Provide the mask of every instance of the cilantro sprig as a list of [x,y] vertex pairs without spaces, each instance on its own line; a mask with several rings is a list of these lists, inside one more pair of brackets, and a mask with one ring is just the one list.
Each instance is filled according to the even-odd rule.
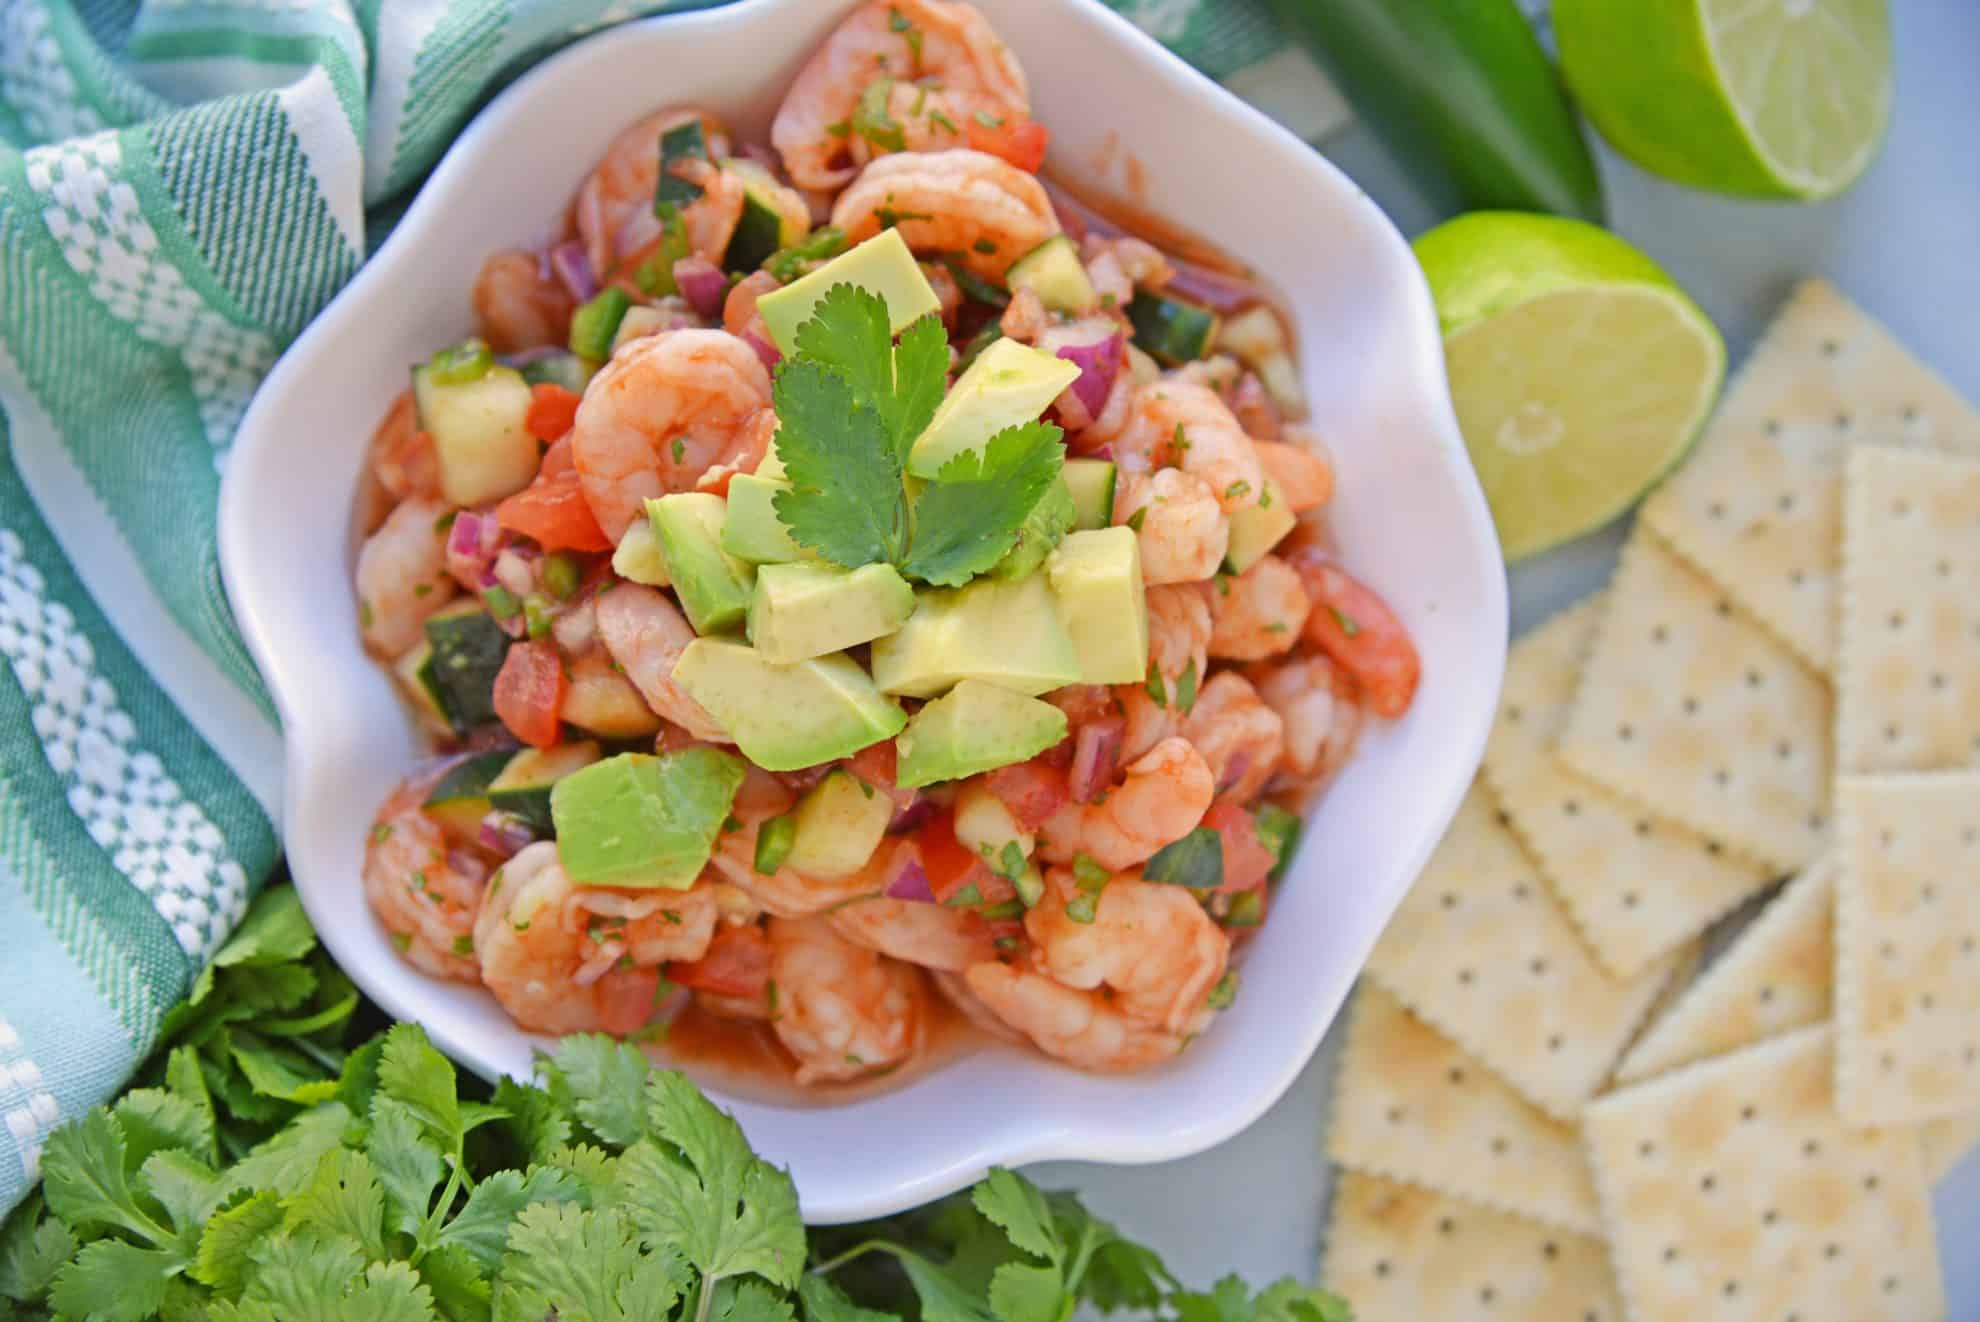
[[291,892],[282,887],[263,897],[136,1088],[55,1131],[42,1153],[43,1187],[0,1225],[0,1319],[94,1322],[540,1322],[903,1322],[1063,1322],[1078,1306],[1134,1310],[1160,1322],[1350,1322],[1339,1299],[1283,1281],[1256,1295],[1232,1277],[1200,1295],[1182,1289],[1157,1257],[1065,1195],[1045,1195],[1017,1174],[995,1170],[972,1191],[884,1223],[806,1233],[790,1176],[754,1155],[738,1125],[678,1073],[655,1069],[635,1047],[599,1035],[570,1037],[539,1062],[537,1083],[464,1081],[415,1024],[399,1024],[346,1051],[341,1035],[369,1006],[301,1034],[313,1044],[294,1065],[301,1102],[259,1092],[223,1042],[317,1019],[344,999]]
[[773,397],[781,425],[776,444],[792,489],[777,494],[773,508],[795,541],[845,569],[886,562],[910,577],[937,586],[959,586],[995,565],[1016,543],[1020,526],[1063,469],[1064,449],[1060,428],[1038,420],[999,431],[981,449],[956,454],[911,501],[906,482],[907,453],[933,417],[945,390],[949,348],[940,323],[932,313],[909,325],[895,344],[885,300],[851,284],[831,287],[796,333],[796,352],[778,370]]

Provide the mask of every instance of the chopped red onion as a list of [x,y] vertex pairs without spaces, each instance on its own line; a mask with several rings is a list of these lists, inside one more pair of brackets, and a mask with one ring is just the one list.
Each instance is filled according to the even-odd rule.
[[577,240],[569,240],[550,248],[549,263],[557,277],[575,300],[581,304],[597,294],[599,287],[583,243]]
[[471,591],[478,591],[494,582],[492,567],[504,538],[503,531],[492,516],[462,509],[456,514],[448,539],[445,558],[448,571],[463,587]]
[[888,834],[899,835],[914,831],[926,822],[937,807],[932,800],[913,791],[905,791],[912,797],[897,807],[888,827]]
[[1111,717],[1083,725],[1077,734],[1072,765],[1068,777],[1068,787],[1073,799],[1091,804],[1113,781],[1126,723],[1120,718]]
[[1117,328],[1102,340],[1057,346],[1055,355],[1080,367],[1081,372],[1064,394],[1072,396],[1083,409],[1089,422],[1104,410],[1124,355],[1125,337]]
[[889,884],[884,893],[887,898],[905,901],[933,903],[937,901],[926,873],[918,859],[910,859]]
[[745,327],[740,336],[756,353],[767,369],[775,369],[781,361],[782,354],[770,340],[760,333],[752,325]]
[[504,858],[509,857],[535,842],[536,836],[526,823],[512,813],[492,811],[483,818],[478,831],[478,841],[484,848]]
[[673,268],[674,279],[681,294],[701,317],[712,320],[720,317],[727,291],[727,275],[712,262],[699,256],[689,256],[675,262]]

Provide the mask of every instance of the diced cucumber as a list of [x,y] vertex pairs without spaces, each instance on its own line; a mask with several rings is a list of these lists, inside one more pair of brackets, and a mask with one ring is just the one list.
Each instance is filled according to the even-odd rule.
[[451,836],[469,840],[478,834],[480,824],[490,810],[489,787],[511,758],[510,750],[495,750],[477,755],[451,769],[430,791],[422,806],[426,815],[439,823]]
[[744,190],[743,209],[725,254],[723,264],[726,270],[742,272],[754,271],[776,253],[799,242],[809,231],[808,218],[780,206],[786,190],[766,168],[754,161],[734,158],[724,163],[723,168],[741,178]]
[[611,285],[575,310],[571,321],[568,342],[570,352],[594,363],[610,358],[618,328],[631,304],[630,296],[621,288]]
[[982,779],[973,778],[963,782],[957,794],[953,812],[953,832],[961,844],[997,865],[1007,847],[1015,845],[1020,858],[1029,857],[1035,847],[1035,835],[1021,827],[1009,810]]
[[1218,315],[1209,308],[1138,289],[1127,309],[1136,344],[1159,361],[1173,365],[1199,359],[1208,353],[1218,328]]
[[671,319],[668,314],[657,307],[640,304],[630,306],[620,320],[612,339],[611,354],[616,354],[623,345],[632,340],[655,334],[670,324]]
[[530,485],[540,464],[541,446],[523,425],[533,396],[521,373],[507,366],[491,365],[474,379],[447,384],[443,379],[448,372],[429,363],[413,369],[413,385],[420,426],[432,436],[441,472],[442,493],[448,504],[460,507],[479,505],[510,495]]
[[1304,417],[1307,405],[1283,322],[1270,306],[1260,303],[1226,320],[1217,336],[1218,348],[1234,354],[1255,371],[1268,395],[1279,408],[1290,417]]
[[788,813],[763,822],[760,828],[753,861],[753,869],[760,875],[774,875],[786,862],[791,852],[795,837],[795,818]]
[[487,799],[492,808],[516,815],[542,839],[554,836],[550,797],[552,786],[565,776],[600,759],[601,749],[595,741],[579,741],[559,744],[546,749],[526,749],[506,758],[498,773],[487,786]]
[[670,167],[688,158],[709,159],[701,118],[697,116],[662,132],[659,142],[660,167],[655,194],[654,205],[656,214],[665,215],[663,208],[672,207],[676,208],[692,202],[703,195],[703,187],[674,175]]
[[582,394],[589,378],[589,371],[582,360],[567,350],[559,350],[542,356],[521,365],[520,370],[523,380],[530,385],[546,383],[558,385],[575,393]]
[[431,643],[423,638],[393,664],[394,674],[409,699],[422,714],[443,727],[448,725],[447,717],[439,704],[437,688],[433,682],[432,649]]
[[1290,864],[1303,822],[1296,814],[1270,803],[1260,805],[1253,813],[1255,829],[1260,841],[1273,856],[1274,861],[1269,877],[1276,881]]
[[1047,309],[1071,315],[1078,315],[1092,308],[1099,300],[1072,239],[1062,234],[1047,239],[1012,265],[1007,278],[1011,289],[1031,288]]
[[677,208],[669,206],[655,209],[661,214],[662,228],[658,244],[633,273],[634,282],[644,295],[657,298],[679,293],[673,271],[674,263],[692,254],[692,249],[685,226]]
[[950,260],[944,264],[966,300],[997,308],[1007,307],[1010,301],[1010,295],[1008,291],[975,274],[958,261]]
[[493,687],[511,641],[489,614],[472,600],[442,609],[425,621],[425,635],[432,648],[429,681],[441,710],[455,731],[465,732],[498,719],[493,704]]
[[893,798],[844,770],[835,770],[805,794],[792,813],[795,823],[793,844],[784,863],[801,875],[818,880],[837,880],[861,870],[879,845],[893,816]]
[[1116,464],[1105,460],[1068,458],[1063,464],[1063,477],[1072,494],[1075,510],[1074,530],[1089,530],[1108,527],[1111,523],[1117,477]]
[[1282,495],[1268,477],[1264,482],[1259,502],[1255,505],[1232,511],[1229,517],[1229,534],[1225,564],[1230,573],[1243,574],[1293,530],[1298,521]]

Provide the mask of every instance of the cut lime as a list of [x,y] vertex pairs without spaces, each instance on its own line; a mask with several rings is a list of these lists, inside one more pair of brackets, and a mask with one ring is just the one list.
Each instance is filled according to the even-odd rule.
[[1454,407],[1509,561],[1531,555],[1598,527],[1620,513],[1682,457],[1713,407],[1725,368],[1724,342],[1708,318],[1650,258],[1600,228],[1566,219],[1512,212],[1480,212],[1461,217],[1422,235],[1414,245],[1438,307]]
[[1810,199],[1831,196],[1849,185],[1876,156],[1890,113],[1892,48],[1886,0],[1553,0],[1552,15],[1564,75],[1586,115],[1618,150],[1649,170],[1686,184],[1733,194]]

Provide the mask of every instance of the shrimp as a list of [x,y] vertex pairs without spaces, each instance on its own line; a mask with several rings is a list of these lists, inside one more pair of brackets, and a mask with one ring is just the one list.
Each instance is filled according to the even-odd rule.
[[1194,1029],[1210,994],[1223,975],[1229,958],[1229,939],[1192,893],[1182,887],[1150,882],[1131,872],[1111,878],[1100,891],[1089,922],[1072,917],[1066,906],[1083,893],[1069,870],[1056,868],[1046,876],[1046,895],[1024,919],[1033,967],[1065,986],[1084,991],[1110,990],[1114,1008],[1133,1019],[1175,1034]]
[[995,1013],[971,988],[966,976],[967,970],[960,972],[929,970],[928,975],[938,991],[970,1024],[998,1040],[1021,1045],[1027,1039]]
[[844,939],[825,918],[772,918],[767,925],[771,948],[771,978],[777,988],[777,1008],[772,1025],[780,1041],[798,1060],[796,1079],[800,1085],[850,1079],[903,1064],[919,1050],[925,1037],[925,991],[919,971]]
[[416,406],[411,389],[400,393],[374,433],[370,451],[371,469],[377,480],[394,499],[401,500],[415,497],[429,499],[440,495],[440,476],[437,450],[430,435],[419,427]]
[[961,145],[955,129],[980,113],[992,119],[1029,114],[1028,86],[1014,55],[975,7],[952,0],[874,0],[849,14],[806,64],[790,88],[772,124],[771,139],[793,181],[806,190],[836,191],[851,180],[865,159],[879,149],[869,137],[846,134],[841,127],[852,120],[868,84],[876,78],[891,78],[887,109],[902,133],[901,145],[914,150]]
[[384,803],[368,837],[362,873],[364,893],[372,911],[409,964],[432,976],[471,983],[481,981],[471,936],[482,900],[486,872],[477,859],[448,849],[441,826],[419,810],[430,784],[407,780]]
[[1242,804],[1255,797],[1277,771],[1284,751],[1284,722],[1277,712],[1263,701],[1251,684],[1238,674],[1226,670],[1210,678],[1183,723],[1181,733],[1199,753],[1211,771],[1218,798]]
[[754,861],[760,824],[746,821],[742,829],[719,835],[709,867],[741,890],[772,916],[791,918],[817,914],[854,899],[880,894],[893,876],[901,850],[914,847],[904,838],[885,839],[864,868],[840,879],[816,879],[803,876],[786,865],[767,875],[756,871]]
[[1120,758],[1130,762],[1178,731],[1182,712],[1170,699],[1181,690],[1186,673],[1199,680],[1208,670],[1207,645],[1212,632],[1212,616],[1204,594],[1198,587],[1177,585],[1149,588],[1146,595],[1149,624],[1151,681],[1159,679],[1159,686],[1149,683],[1118,686],[1114,691],[1125,723]]
[[698,886],[689,891],[579,887],[572,883],[560,863],[555,842],[539,842],[516,854],[491,880],[472,937],[485,983],[512,1018],[525,1029],[552,1034],[598,1031],[624,1035],[644,1025],[655,1011],[662,964],[700,959],[712,941],[717,913],[712,887]]
[[838,933],[849,941],[900,961],[934,969],[960,973],[972,964],[996,958],[996,947],[987,922],[978,913],[925,902],[874,897],[847,904],[832,911],[828,918]]
[[512,353],[543,346],[563,346],[576,302],[563,284],[554,277],[535,253],[513,249],[495,252],[484,261],[473,288],[472,299],[481,335],[496,353]]
[[659,144],[663,132],[699,118],[710,159],[693,158],[676,164],[674,172],[702,189],[701,195],[681,207],[680,215],[692,253],[719,262],[743,210],[744,191],[741,179],[713,164],[727,154],[727,140],[717,120],[703,111],[678,107],[654,113],[626,128],[615,138],[578,193],[573,210],[574,225],[597,279],[607,280],[619,264],[642,255],[661,239],[663,223],[655,214],[655,200],[660,171]]
[[[1158,291],[1167,286],[1174,277],[1176,270],[1166,255],[1147,241],[1129,236],[1105,236],[1090,232],[1081,243],[1082,260],[1091,274],[1096,267],[1106,270],[1110,276],[1115,272],[1131,286],[1136,285]],[[1123,307],[1131,296],[1131,288],[1128,297],[1119,298]]]
[[1115,503],[1114,522],[1136,528],[1144,583],[1151,585],[1193,583],[1212,578],[1221,564],[1228,548],[1229,523],[1213,490],[1203,479],[1178,468],[1161,468],[1145,476],[1129,476]]
[[1184,738],[1166,737],[1127,767],[1124,781],[1097,804],[1066,802],[1039,828],[1039,852],[1051,862],[1069,862],[1082,851],[1113,871],[1135,867],[1195,827],[1214,799],[1214,777],[1203,757]]
[[568,685],[560,712],[565,722],[607,738],[634,738],[652,735],[662,730],[663,721],[649,708],[639,690],[614,667],[609,652],[596,647],[567,658]]
[[1046,1054],[1088,1071],[1126,1071],[1149,1067],[1172,1058],[1187,1046],[1187,1038],[1139,1022],[1113,1008],[1104,994],[1065,987],[1046,975],[994,962],[974,965],[965,974],[967,987],[986,1010],[1011,1029],[1021,1033]]
[[737,445],[727,460],[712,466],[696,479],[695,490],[727,496],[731,480],[737,475],[756,472],[773,444],[780,423],[773,407],[759,408],[744,424]]
[[1251,441],[1216,391],[1202,384],[1166,379],[1140,389],[1136,395],[1135,416],[1124,442],[1130,450],[1151,452],[1170,447],[1180,452],[1177,461],[1182,469],[1206,481],[1225,513],[1258,505],[1265,475]]
[[1011,264],[1059,231],[1058,220],[1045,190],[1035,177],[988,153],[961,149],[948,151],[903,153],[874,160],[835,202],[832,218],[853,245],[875,235],[891,220],[912,251],[951,253],[965,268],[987,280],[1002,283]]
[[673,670],[685,648],[697,637],[689,623],[668,597],[652,587],[623,581],[597,597],[595,606],[598,634],[606,650],[655,714],[685,729],[694,739],[719,743],[734,742],[708,712],[672,680]]
[[420,641],[424,621],[455,594],[456,586],[445,567],[445,535],[437,525],[449,508],[435,499],[408,499],[396,507],[362,546],[354,569],[362,638],[378,654],[391,659],[402,655]]
[[1311,607],[1298,572],[1281,559],[1268,553],[1237,577],[1220,581],[1211,601],[1213,628],[1208,650],[1212,657],[1245,661],[1258,660],[1288,652],[1297,643]]
[[714,465],[728,460],[752,439],[748,425],[757,410],[771,404],[770,376],[753,349],[744,341],[723,331],[682,329],[632,341],[592,378],[580,402],[571,434],[573,459],[584,496],[603,532],[616,543],[644,512],[644,499],[693,488],[696,480]]
[[1248,672],[1261,699],[1281,716],[1284,733],[1284,767],[1308,780],[1327,780],[1349,759],[1362,721],[1354,685],[1343,670],[1321,654],[1289,659],[1270,667],[1252,667]]
[[1378,595],[1346,573],[1318,546],[1305,546],[1286,557],[1298,574],[1313,605],[1304,629],[1304,638],[1348,672],[1365,695],[1370,710],[1390,719],[1401,716],[1411,704],[1421,673],[1420,657],[1404,626]]
[[[1261,466],[1292,512],[1302,513],[1326,504],[1331,497],[1333,486],[1333,471],[1329,461],[1317,448],[1317,439],[1309,443],[1254,441],[1253,445]],[[1311,434],[1305,429],[1290,424],[1284,429],[1287,436],[1305,436]]]

